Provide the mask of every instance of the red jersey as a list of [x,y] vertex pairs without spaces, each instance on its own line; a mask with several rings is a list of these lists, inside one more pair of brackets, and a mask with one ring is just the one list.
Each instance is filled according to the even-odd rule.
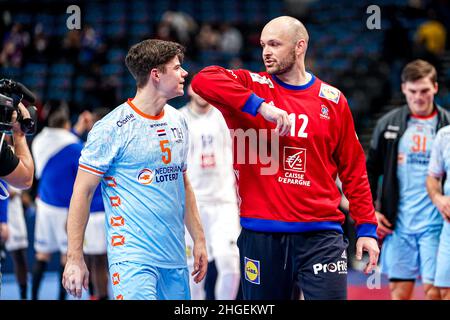
[[[368,236],[376,238],[377,221],[374,212],[371,193],[366,172],[364,152],[356,136],[352,115],[346,99],[339,90],[325,83],[313,75],[307,85],[297,86],[286,84],[276,77],[265,72],[255,73],[245,70],[229,70],[215,65],[204,69],[193,78],[192,85],[193,90],[222,112],[234,137],[234,157],[235,167],[238,171],[238,187],[240,198],[241,225],[245,228],[256,231],[273,232],[300,232],[322,230],[334,230],[341,232],[345,216],[338,208],[341,198],[341,194],[335,183],[338,173],[343,186],[343,191],[350,204],[350,215],[355,220],[358,236]],[[275,124],[265,120],[257,111],[263,101],[286,111],[289,115],[292,125],[290,135],[280,137],[274,133]]]

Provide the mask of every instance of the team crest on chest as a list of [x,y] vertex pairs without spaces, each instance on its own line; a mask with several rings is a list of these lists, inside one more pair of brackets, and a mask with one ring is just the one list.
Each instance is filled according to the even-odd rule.
[[329,111],[329,110],[323,103],[321,106],[321,110],[320,117],[321,119],[330,120]]

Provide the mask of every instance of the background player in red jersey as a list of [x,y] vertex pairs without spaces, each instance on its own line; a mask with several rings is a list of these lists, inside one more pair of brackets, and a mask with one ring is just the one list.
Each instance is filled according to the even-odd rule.
[[[192,86],[195,91],[223,113],[229,127],[235,130],[235,138],[243,133],[251,142],[234,144],[235,164],[239,174],[239,191],[242,202],[240,207],[242,231],[238,240],[240,252],[243,294],[245,299],[290,299],[292,295],[294,284],[299,284],[305,299],[347,299],[347,240],[343,237],[341,225],[346,217],[338,210],[341,196],[335,182],[338,173],[342,182],[344,193],[350,204],[350,214],[355,221],[357,230],[357,259],[361,259],[363,251],[368,251],[370,259],[364,272],[371,272],[377,263],[379,252],[376,233],[377,222],[368,183],[363,150],[356,137],[352,116],[345,97],[339,90],[323,82],[305,69],[305,59],[309,38],[307,31],[303,24],[295,18],[284,16],[272,20],[263,29],[260,40],[263,50],[262,55],[267,72],[254,73],[246,70],[229,70],[216,66],[206,67],[193,79]],[[260,152],[267,149],[267,145],[271,146],[272,153],[270,161]],[[238,161],[243,151],[246,159],[258,159],[257,163]],[[280,135],[268,134],[268,130],[275,129]]]

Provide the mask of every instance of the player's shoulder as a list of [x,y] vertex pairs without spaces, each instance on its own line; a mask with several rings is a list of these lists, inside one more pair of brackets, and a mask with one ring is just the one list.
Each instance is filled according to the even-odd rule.
[[168,104],[167,103],[164,107],[164,118],[171,123],[181,123],[185,125],[187,125],[188,120],[187,119],[187,115],[183,113],[185,112],[180,110]]
[[185,118],[189,118],[190,114],[189,108],[188,104],[185,105],[181,107],[182,108],[177,109]]
[[166,104],[164,107],[164,114],[171,117],[180,119],[184,119],[184,114],[183,116],[184,111],[181,110],[174,107],[169,104]]
[[224,117],[221,111],[215,107],[214,106],[209,110],[208,115],[212,118],[223,120],[222,119],[224,120]]
[[[408,106],[403,106],[401,107],[397,107],[380,117],[377,121],[377,126],[380,127],[385,127],[390,126],[391,128],[394,127],[399,127],[404,118],[404,113],[409,111],[407,110]],[[394,130],[399,130],[396,128],[394,128]]]
[[121,127],[127,122],[132,119],[136,117],[132,111],[126,106],[127,102],[125,102],[116,107],[101,119],[96,122],[92,130],[97,130],[102,129],[111,128],[111,130],[116,127]]

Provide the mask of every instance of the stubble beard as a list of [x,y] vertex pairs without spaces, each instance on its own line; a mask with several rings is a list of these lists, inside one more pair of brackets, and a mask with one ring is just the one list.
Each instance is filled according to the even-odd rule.
[[283,74],[291,70],[292,70],[293,67],[295,63],[295,51],[293,50],[289,56],[284,60],[280,61],[279,63],[275,62],[273,68],[272,66],[272,70],[269,70],[266,66],[267,73],[271,74],[272,75],[278,75]]

